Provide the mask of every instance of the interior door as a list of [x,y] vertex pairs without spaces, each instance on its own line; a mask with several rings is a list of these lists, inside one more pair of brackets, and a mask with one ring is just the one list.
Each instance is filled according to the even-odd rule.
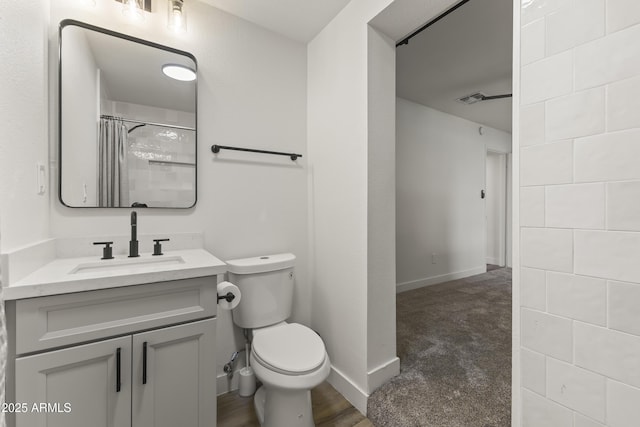
[[131,336],[122,337],[16,359],[15,371],[16,375],[16,401],[26,407],[26,412],[16,413],[16,427],[131,427]]
[[133,335],[133,367],[132,424],[136,427],[210,427],[215,425],[216,419],[215,331],[215,319],[200,321]]
[[485,210],[486,225],[485,229],[486,235],[486,247],[485,251],[486,257],[486,263],[501,266],[505,266],[506,224],[506,154],[493,152],[488,151],[486,158],[486,187]]

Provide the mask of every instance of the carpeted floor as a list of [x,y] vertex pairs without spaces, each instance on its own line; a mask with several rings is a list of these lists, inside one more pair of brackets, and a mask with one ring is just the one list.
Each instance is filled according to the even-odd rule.
[[376,427],[505,427],[510,425],[511,377],[511,269],[501,268],[480,275],[402,293],[397,295],[397,351],[401,361],[401,373],[372,394],[368,402],[368,417]]

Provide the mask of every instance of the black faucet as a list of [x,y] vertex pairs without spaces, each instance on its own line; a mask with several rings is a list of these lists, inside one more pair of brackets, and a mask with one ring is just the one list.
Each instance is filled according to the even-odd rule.
[[139,253],[137,235],[137,214],[134,210],[131,213],[131,238],[129,244],[129,257],[139,257]]

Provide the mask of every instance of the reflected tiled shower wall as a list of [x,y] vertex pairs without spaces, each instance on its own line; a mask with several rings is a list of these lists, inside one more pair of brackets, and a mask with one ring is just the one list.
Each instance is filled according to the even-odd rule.
[[[149,206],[178,207],[187,207],[194,203],[196,172],[195,131],[161,126],[147,125],[134,128],[136,123],[127,123],[128,128],[133,129],[128,136],[129,201],[143,203]],[[188,127],[195,127],[195,113],[109,100],[104,99],[101,106],[101,113],[149,123],[156,123]]]
[[195,184],[195,131],[175,129],[157,126],[145,126],[135,129],[129,136],[129,143],[128,158],[130,202],[136,201],[146,203],[150,206],[188,206],[193,203]]
[[640,418],[640,232],[640,3],[636,0],[522,0],[521,14],[520,199],[521,248],[522,421],[524,426],[620,427],[637,425]]

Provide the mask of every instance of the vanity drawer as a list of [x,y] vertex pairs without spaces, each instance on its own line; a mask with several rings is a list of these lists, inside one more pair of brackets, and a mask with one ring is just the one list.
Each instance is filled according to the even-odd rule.
[[109,289],[50,296],[16,301],[16,355],[85,342],[138,331],[215,316],[217,307],[216,276],[204,277]]

